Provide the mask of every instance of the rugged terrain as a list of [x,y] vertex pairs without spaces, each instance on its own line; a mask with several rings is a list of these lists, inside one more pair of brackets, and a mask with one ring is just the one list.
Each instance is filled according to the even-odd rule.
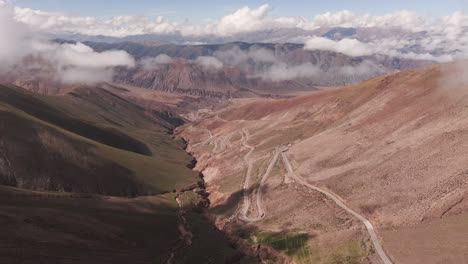
[[[175,115],[169,116],[167,112],[141,107],[102,88],[79,88],[62,96],[42,96],[11,85],[0,87],[0,218],[2,238],[0,242],[0,263],[183,263],[188,258],[200,263],[217,263],[242,258],[242,253],[230,246],[225,236],[220,232],[200,213],[207,204],[203,181],[198,172],[192,170],[195,160],[184,151],[185,144],[182,139],[173,137],[172,129],[184,121]],[[206,247],[218,253],[205,254]],[[180,197],[187,197],[180,202]]]
[[[386,73],[409,69],[429,64],[430,61],[393,58],[386,56],[373,56],[351,57],[340,53],[317,50],[305,50],[302,44],[245,43],[239,42],[210,45],[176,45],[172,44],[150,45],[128,42],[113,44],[84,42],[98,51],[118,49],[126,51],[137,59],[153,58],[163,54],[175,59],[169,63],[150,68],[140,65],[132,69],[122,69],[117,73],[114,81],[139,87],[206,97],[237,98],[287,96],[299,92],[310,91],[317,87],[326,86],[338,86],[355,83]],[[223,67],[216,68],[196,63],[198,57],[212,57],[223,63]],[[321,72],[314,75],[310,65],[316,66]],[[293,75],[307,70],[302,76],[287,76],[277,79],[282,75]],[[307,69],[301,69],[307,64]]]
[[[176,45],[168,43],[153,44],[128,42],[114,43],[84,42],[98,52],[122,50],[127,52],[137,60],[136,67],[123,67],[116,69],[113,80],[114,84],[202,98],[224,99],[235,98],[253,98],[268,97],[273,98],[294,96],[300,93],[313,91],[325,87],[333,87],[357,83],[382,74],[415,68],[433,63],[426,60],[416,60],[377,55],[353,57],[341,53],[319,50],[306,50],[302,44],[245,43],[241,42],[207,45]],[[0,76],[1,81],[14,83],[33,91],[51,95],[66,93],[76,88],[76,85],[63,84],[54,74],[53,67],[36,58],[28,58],[23,64],[17,66],[7,73]],[[67,42],[62,39],[55,42]]]
[[[211,202],[211,212],[218,215],[217,226],[227,232],[237,232],[241,228],[245,238],[255,243],[272,245],[300,263],[379,263],[383,260],[378,254],[361,219],[339,206],[339,201],[371,222],[386,254],[393,263],[464,263],[468,261],[466,231],[468,215],[466,166],[467,160],[465,153],[467,138],[465,131],[467,126],[468,83],[464,77],[466,62],[433,66],[379,77],[354,86],[324,90],[289,99],[254,99],[232,100],[229,108],[219,111],[212,111],[203,118],[179,131],[189,142],[189,149],[199,161],[196,168],[203,171]],[[276,151],[286,147],[293,173],[286,163],[275,160]],[[251,200],[245,215],[257,221],[250,223],[241,217],[246,203],[245,199]],[[314,189],[308,188],[307,184],[333,194],[338,202]],[[260,207],[256,202],[259,192],[261,201]]]
[[0,246],[2,261],[25,263],[47,262],[92,263],[185,263],[256,262],[293,263],[463,263],[467,261],[466,225],[468,216],[466,162],[464,151],[467,125],[468,85],[465,75],[466,61],[406,71],[380,77],[352,86],[325,89],[290,98],[251,98],[207,101],[193,95],[168,93],[119,83],[102,84],[97,87],[77,87],[59,96],[44,96],[10,85],[0,87],[1,140],[0,145],[0,219],[5,237]]

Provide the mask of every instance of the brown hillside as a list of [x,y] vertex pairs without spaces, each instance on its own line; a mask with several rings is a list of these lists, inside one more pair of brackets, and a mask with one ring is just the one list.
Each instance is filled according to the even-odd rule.
[[[465,218],[468,214],[467,189],[468,157],[466,153],[468,138],[468,81],[464,76],[465,62],[453,64],[441,65],[379,77],[355,86],[326,90],[291,99],[242,101],[227,110],[215,113],[212,117],[184,130],[184,134],[191,142],[192,150],[200,161],[199,167],[204,168],[215,206],[226,205],[232,195],[236,193],[245,176],[245,166],[241,158],[247,151],[242,144],[240,130],[247,129],[250,133],[249,145],[255,146],[254,157],[256,170],[263,171],[275,146],[293,144],[289,153],[296,173],[308,181],[336,193],[353,209],[364,215],[374,223],[386,251],[395,263],[414,263],[416,259],[424,263],[461,263],[467,260],[466,250],[467,238],[455,235],[468,231]],[[275,177],[269,179],[265,196],[266,218],[257,224],[261,229],[269,231],[298,228],[316,236],[309,241],[309,249],[322,252],[324,258],[343,247],[341,240],[351,242],[358,238],[345,235],[359,227],[358,223],[343,226],[339,219],[351,220],[330,203],[289,181],[280,165]],[[214,136],[211,146],[194,144],[207,139],[206,127]],[[359,255],[371,261],[375,258],[370,252]],[[228,147],[220,152],[218,146],[223,140]],[[401,244],[396,237],[410,233]],[[445,241],[451,244],[450,248],[441,247],[441,241]],[[207,155],[215,145],[217,155]],[[291,215],[286,220],[283,215]]]

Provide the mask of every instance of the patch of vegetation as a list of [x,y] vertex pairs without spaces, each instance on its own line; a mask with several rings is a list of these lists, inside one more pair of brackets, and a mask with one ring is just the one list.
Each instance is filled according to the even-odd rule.
[[310,251],[308,246],[308,242],[310,238],[309,234],[302,232],[261,232],[253,236],[249,239],[250,243],[255,244],[264,244],[270,246],[275,249],[283,252],[287,255],[295,258],[298,263],[309,263],[310,255]]
[[182,193],[178,196],[178,198],[182,208],[184,208],[189,209],[194,207],[196,202],[197,194],[191,191],[187,191]]
[[362,241],[351,241],[347,243],[336,249],[328,259],[325,263],[336,264],[357,264],[362,263],[363,259],[367,257],[368,253],[366,244]]

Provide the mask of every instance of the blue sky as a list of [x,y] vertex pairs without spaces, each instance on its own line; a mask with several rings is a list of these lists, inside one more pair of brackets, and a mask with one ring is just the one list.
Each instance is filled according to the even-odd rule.
[[274,10],[270,13],[274,16],[300,16],[311,18],[320,13],[337,11],[345,9],[360,13],[368,13],[377,15],[405,9],[426,15],[446,15],[458,10],[467,10],[468,0],[351,0],[272,0],[268,1],[250,0],[208,0],[202,1],[174,0],[53,0],[16,0],[14,5],[47,11],[58,11],[70,14],[104,17],[120,15],[146,15],[151,17],[162,15],[173,20],[180,20],[189,19],[190,21],[201,22],[207,19],[215,19],[232,12],[244,6],[257,7],[263,4],[270,4]]

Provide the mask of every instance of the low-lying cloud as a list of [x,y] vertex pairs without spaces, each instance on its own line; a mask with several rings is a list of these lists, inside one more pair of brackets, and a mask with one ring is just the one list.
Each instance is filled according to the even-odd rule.
[[452,61],[458,58],[462,59],[468,55],[468,52],[461,47],[457,50],[448,48],[448,46],[445,46],[446,52],[441,53],[442,47],[437,47],[436,42],[441,42],[442,40],[433,39],[432,44],[434,45],[434,49],[439,51],[440,54],[435,55],[426,50],[417,52],[411,51],[411,47],[420,46],[427,50],[431,46],[424,46],[416,41],[411,41],[403,39],[383,39],[366,43],[360,41],[356,39],[344,38],[340,40],[333,40],[322,37],[313,37],[305,41],[304,49],[309,50],[322,50],[336,52],[344,54],[348,56],[355,57],[378,55],[384,55],[397,58],[417,60],[434,61],[442,63]]
[[[311,81],[315,83],[319,83],[325,86],[336,83],[343,84],[348,84],[388,72],[380,66],[370,61],[366,60],[356,64],[337,67],[333,66],[325,70],[321,68],[321,64],[313,64],[309,62],[301,63],[295,63],[288,60],[281,52],[275,55],[275,51],[256,46],[242,51],[239,46],[235,46],[230,49],[214,52],[213,56],[200,56],[193,60],[188,60],[185,62],[200,66],[204,71],[222,71],[225,66],[235,67],[245,73],[248,78],[259,78],[265,81],[276,82],[302,79]],[[155,70],[154,71],[161,69],[160,65],[172,62],[175,60],[164,53],[153,58],[145,58],[138,63],[147,71]]]
[[223,66],[223,62],[222,62],[218,59],[216,57],[208,56],[200,56],[194,61],[195,63],[195,64],[199,65],[205,68],[206,69],[211,69],[218,70],[222,68]]
[[165,54],[161,54],[155,57],[146,57],[142,59],[141,59],[139,63],[142,65],[145,70],[152,70],[157,69],[161,66],[167,64],[169,64],[173,62],[173,59],[169,56]]
[[[242,50],[238,47],[234,47],[228,50],[220,51],[215,52],[213,56],[219,59],[223,64],[237,67],[247,73],[253,78],[262,78],[263,80],[277,82],[306,78],[305,79],[315,80],[319,83],[328,84],[337,82],[337,80],[343,80],[343,84],[351,83],[369,77],[369,78],[385,72],[381,67],[372,62],[365,60],[355,65],[349,65],[338,67],[333,67],[326,70],[322,69],[320,63],[314,64],[309,62],[301,63],[290,62],[284,55],[276,54],[274,51],[254,46],[246,50]],[[369,54],[361,51],[359,55]],[[358,55],[356,52],[352,55]]]
[[124,51],[107,51],[99,53],[94,51],[89,47],[81,43],[73,44],[66,44],[53,43],[42,37],[41,32],[35,30],[23,23],[16,20],[14,8],[8,3],[0,2],[0,56],[2,59],[2,63],[0,67],[0,73],[5,73],[13,68],[20,69],[27,69],[32,62],[42,64],[44,67],[37,67],[36,74],[41,75],[45,74],[41,69],[47,69],[48,73],[54,75],[48,77],[64,83],[92,83],[111,80],[113,75],[113,68],[119,66],[133,67],[135,63],[134,59]]
[[368,45],[359,41],[355,39],[348,39],[346,38],[338,41],[334,41],[327,38],[319,37],[314,37],[306,41],[304,49],[309,50],[324,50],[336,52],[344,54],[352,57],[373,55],[373,53]]
[[310,63],[307,63],[299,65],[295,65],[291,66],[284,63],[277,63],[273,65],[266,71],[259,76],[263,78],[270,81],[283,81],[296,79],[301,78],[309,78],[318,77],[321,72],[320,68]]
[[2,63],[0,63],[0,70],[6,70],[27,54],[27,50],[31,50],[31,41],[30,37],[31,33],[26,25],[20,23],[13,19],[13,11],[12,7],[4,3],[0,2],[0,56],[2,59]]
[[95,52],[89,47],[81,43],[73,44],[49,44],[46,50],[40,51],[40,55],[51,62],[56,66],[57,74],[61,81],[65,83],[95,83],[105,81],[111,81],[113,77],[113,68],[119,66],[135,67],[135,60],[127,53],[123,51],[108,51],[100,53]]

